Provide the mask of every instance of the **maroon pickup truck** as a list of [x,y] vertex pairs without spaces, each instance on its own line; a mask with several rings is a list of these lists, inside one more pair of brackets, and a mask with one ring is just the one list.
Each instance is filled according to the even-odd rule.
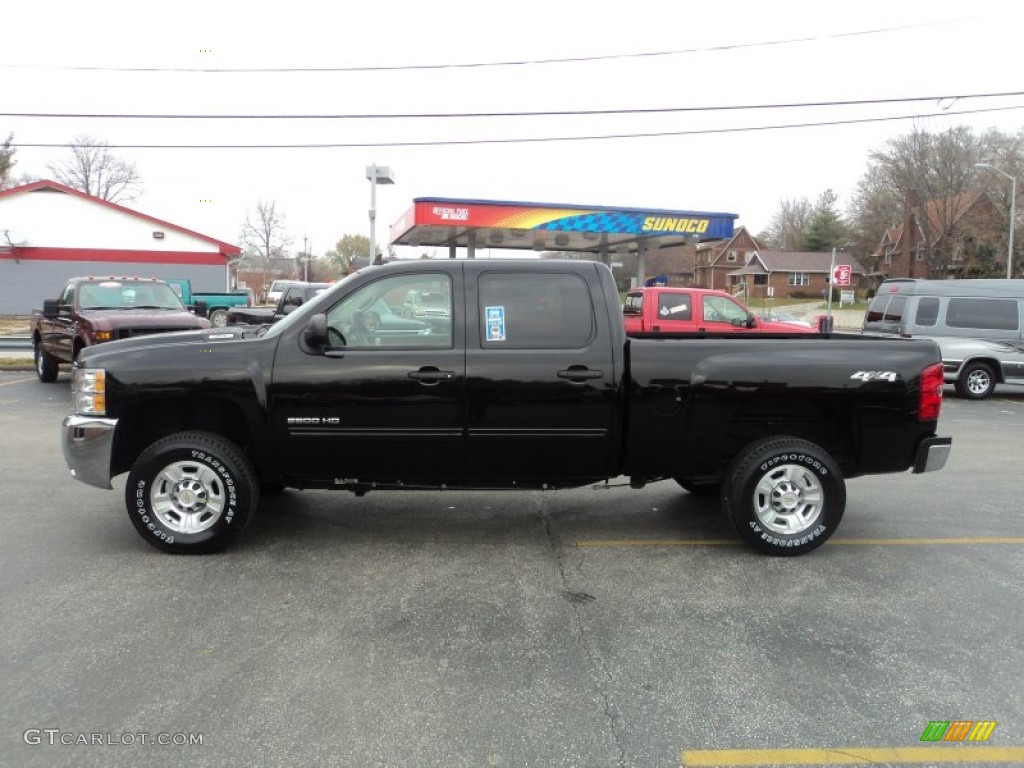
[[149,334],[210,328],[210,322],[190,312],[167,283],[157,279],[134,277],[78,277],[67,281],[59,299],[46,299],[42,310],[34,310],[31,320],[31,331],[37,375],[42,382],[56,381],[60,364],[73,362],[83,348],[107,341],[130,338]]

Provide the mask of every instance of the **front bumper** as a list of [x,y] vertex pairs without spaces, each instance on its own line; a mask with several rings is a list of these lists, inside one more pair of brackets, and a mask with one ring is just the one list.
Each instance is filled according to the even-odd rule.
[[922,440],[918,447],[913,469],[913,473],[920,473],[939,470],[943,468],[951,450],[952,437],[930,437]]
[[99,488],[112,489],[110,470],[112,449],[117,419],[68,415],[62,422],[62,444],[65,460],[72,476],[82,482]]

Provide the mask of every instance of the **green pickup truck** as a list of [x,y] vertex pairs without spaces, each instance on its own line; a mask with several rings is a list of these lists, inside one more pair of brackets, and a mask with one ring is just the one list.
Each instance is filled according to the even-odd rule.
[[165,280],[186,306],[192,308],[198,315],[206,316],[214,327],[221,327],[227,325],[228,309],[234,307],[250,307],[253,303],[253,296],[248,290],[242,289],[233,292],[221,293],[199,292],[193,291],[189,280],[176,278]]

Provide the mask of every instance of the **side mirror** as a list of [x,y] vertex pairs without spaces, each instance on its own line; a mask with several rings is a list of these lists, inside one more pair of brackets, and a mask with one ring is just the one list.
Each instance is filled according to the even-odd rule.
[[43,302],[43,317],[47,319],[54,319],[59,317],[60,303],[59,299],[45,299]]
[[291,313],[296,309],[298,305],[292,304],[287,304],[282,309],[282,314],[286,315]]
[[321,350],[326,346],[328,341],[327,322],[325,314],[321,313],[312,316],[303,333],[303,340],[308,347],[315,350]]
[[756,319],[753,314],[749,314],[745,323],[745,327],[749,329],[755,328],[757,325]]

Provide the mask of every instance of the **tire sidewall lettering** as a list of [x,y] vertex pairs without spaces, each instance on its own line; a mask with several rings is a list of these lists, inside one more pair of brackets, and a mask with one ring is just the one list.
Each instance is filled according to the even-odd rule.
[[767,472],[776,468],[784,463],[790,463],[808,467],[817,473],[823,476],[827,476],[830,472],[819,459],[804,453],[781,453],[763,462],[759,465],[759,469],[763,472]]
[[[195,461],[199,461],[211,467],[223,483],[227,493],[227,503],[219,521],[214,525],[214,529],[222,523],[227,526],[231,525],[235,519],[238,505],[238,493],[236,481],[227,466],[219,459],[205,451],[190,450],[190,458]],[[155,537],[169,544],[174,544],[178,535],[165,529],[157,519],[151,515],[147,502],[148,490],[151,481],[139,478],[134,493],[134,511],[142,523],[145,530]],[[166,458],[161,461],[164,465],[170,460]],[[200,538],[205,538],[205,533],[196,535]]]

